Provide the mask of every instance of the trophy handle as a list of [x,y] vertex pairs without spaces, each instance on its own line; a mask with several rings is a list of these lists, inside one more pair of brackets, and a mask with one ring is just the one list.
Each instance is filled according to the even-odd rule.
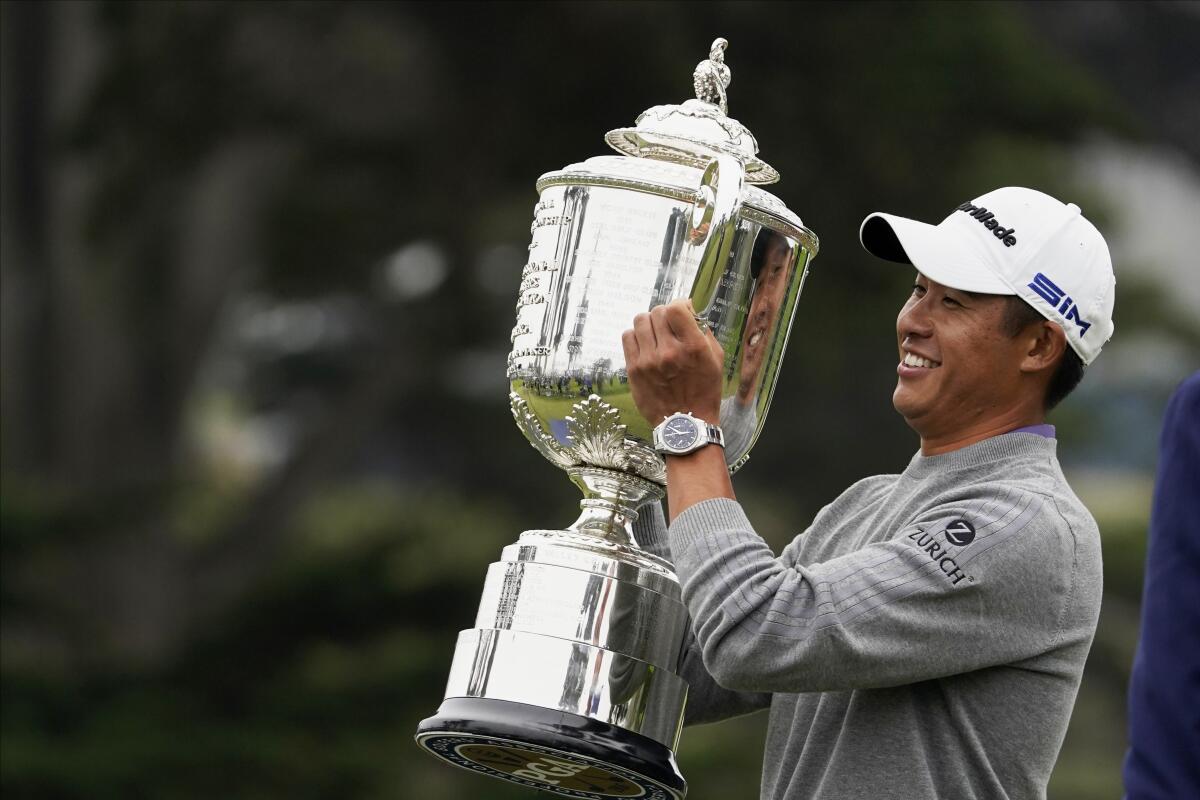
[[704,252],[699,260],[697,273],[689,296],[695,309],[702,314],[707,309],[716,290],[733,244],[733,232],[741,206],[745,167],[739,158],[725,154],[716,154],[704,170],[696,196],[686,240],[694,247],[704,245]]

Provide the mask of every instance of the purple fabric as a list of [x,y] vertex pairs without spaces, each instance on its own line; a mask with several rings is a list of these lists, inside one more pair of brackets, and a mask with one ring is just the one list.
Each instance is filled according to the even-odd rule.
[[1056,433],[1054,425],[1042,423],[1044,424],[1033,425],[1023,427],[1007,432],[1010,433],[1030,433],[1052,439],[1056,438]]

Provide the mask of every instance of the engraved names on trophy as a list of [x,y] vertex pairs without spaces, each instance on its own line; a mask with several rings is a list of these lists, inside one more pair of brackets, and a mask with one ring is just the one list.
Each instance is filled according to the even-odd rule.
[[538,228],[549,226],[556,226],[570,221],[571,217],[563,215],[537,217],[531,225],[531,233],[535,233]]
[[534,210],[534,219],[529,230],[531,234],[536,233],[539,228],[550,226],[558,226],[570,222],[571,217],[566,214],[547,214],[542,212],[553,211],[556,207],[556,202],[552,199],[545,199],[536,204]]
[[540,304],[546,301],[545,294],[534,291],[527,291],[519,296],[517,304],[517,310],[519,311],[527,306]]
[[[741,323],[748,313],[753,280],[751,274],[757,267],[751,264],[748,269],[727,270],[719,279],[706,316],[710,323],[710,328],[726,352],[726,368],[730,375],[738,354],[737,341],[742,327]],[[739,230],[738,235],[739,240],[745,239],[744,225],[743,230]]]
[[549,356],[551,349],[548,345],[519,346],[518,339],[539,332],[544,326],[545,310],[553,272],[558,271],[558,264],[551,254],[557,239],[551,240],[547,234],[557,232],[561,226],[570,221],[570,215],[554,213],[559,204],[550,196],[539,201],[534,208],[534,219],[530,229],[534,236],[529,248],[529,261],[523,266],[515,309],[518,321],[510,333],[510,342],[514,345],[507,359],[507,376],[510,380],[522,376],[535,368],[531,359]]
[[552,272],[557,270],[557,266],[549,261],[531,261],[523,267],[521,278],[524,280],[543,272]]
[[[522,274],[515,308],[517,319],[509,339],[512,344],[507,367],[508,378],[537,382],[539,391],[555,394],[587,393],[600,383],[624,379],[621,333],[631,324],[633,314],[686,295],[695,270],[696,256],[683,248],[687,225],[686,212],[669,199],[649,194],[635,194],[604,187],[548,187],[534,209],[533,240]],[[586,207],[598,224],[581,229],[572,223]]]
[[[491,566],[482,594],[476,626],[480,628],[500,628],[520,630],[566,630],[575,628],[579,622],[577,610],[553,596],[553,585],[536,575],[531,579],[520,564],[510,568],[500,562]],[[523,601],[518,609],[518,599]]]
[[591,199],[591,207],[602,222],[586,233],[582,248],[580,269],[586,269],[590,277],[588,296],[591,304],[588,322],[587,351],[582,359],[589,363],[610,358],[614,364],[623,364],[622,332],[631,326],[633,314],[667,302],[687,292],[680,283],[690,279],[695,267],[679,257],[679,241],[683,233],[672,202],[650,195],[634,195],[609,189],[596,189]]
[[536,346],[514,349],[511,353],[511,357],[514,359],[548,355],[552,350],[547,346]]

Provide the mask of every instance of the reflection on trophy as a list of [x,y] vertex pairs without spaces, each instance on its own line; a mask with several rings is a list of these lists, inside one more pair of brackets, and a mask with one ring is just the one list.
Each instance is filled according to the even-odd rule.
[[415,738],[431,753],[464,768],[574,798],[683,798],[687,786],[674,760],[688,687],[675,672],[688,623],[678,580],[669,561],[638,548],[630,529],[640,506],[663,498],[666,466],[651,444],[654,421],[642,418],[631,401],[620,338],[637,313],[686,296],[726,351],[721,420],[731,472],[743,464],[766,416],[809,260],[817,252],[817,238],[778,199],[754,185],[776,182],[780,175],[757,156],[757,142],[746,128],[726,115],[726,41],[718,38],[693,75],[697,99],[645,110],[634,127],[610,131],[605,140],[622,155],[596,157],[540,177],[527,263],[519,286],[508,371],[513,417],[530,443],[583,490],[582,515],[565,530],[527,530],[488,570],[475,627],[460,632],[443,703],[435,716],[421,722]]

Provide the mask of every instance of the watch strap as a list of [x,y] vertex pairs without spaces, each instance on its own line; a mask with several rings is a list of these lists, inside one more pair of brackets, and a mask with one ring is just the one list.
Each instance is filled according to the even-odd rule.
[[719,445],[723,448],[725,444],[723,432],[720,426],[705,422],[704,425],[707,436],[706,444],[715,444]]

